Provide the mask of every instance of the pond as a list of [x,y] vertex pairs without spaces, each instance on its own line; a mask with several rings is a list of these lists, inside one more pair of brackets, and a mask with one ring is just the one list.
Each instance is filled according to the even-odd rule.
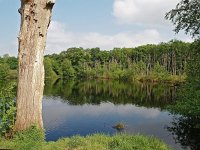
[[[167,111],[166,106],[174,102],[179,87],[166,84],[145,83],[137,82],[132,83],[107,80],[83,80],[75,81],[77,80],[68,81],[59,80],[55,81],[46,81],[45,85],[43,103],[43,118],[47,141],[55,141],[60,138],[78,135],[84,136],[96,133],[103,133],[111,135],[119,133],[136,134],[142,134],[159,138],[176,150],[181,150],[185,149],[198,150],[200,146],[200,142],[199,141],[200,137],[199,118],[194,118],[190,117],[188,118],[178,115],[172,115]],[[5,88],[9,85],[7,81],[0,81],[0,88]],[[124,125],[124,129],[118,130],[112,127],[120,123]],[[11,81],[15,83],[17,81]]]
[[[181,116],[171,114],[165,109],[166,105],[171,104],[175,99],[177,88],[176,86],[168,85],[164,84],[144,83],[137,82],[131,83],[117,81],[101,80],[77,81],[65,81],[59,80],[55,82],[46,81],[45,85],[43,105],[43,114],[44,124],[46,131],[46,139],[49,141],[54,141],[62,137],[69,137],[75,135],[85,136],[91,134],[97,133],[114,134],[119,133],[138,134],[142,134],[159,138],[176,150],[189,149],[187,146],[191,146],[191,143],[184,143],[178,140],[179,135],[175,135],[179,127],[179,123]],[[112,127],[119,123],[124,123],[124,129],[118,130]],[[193,137],[197,142],[198,140]]]

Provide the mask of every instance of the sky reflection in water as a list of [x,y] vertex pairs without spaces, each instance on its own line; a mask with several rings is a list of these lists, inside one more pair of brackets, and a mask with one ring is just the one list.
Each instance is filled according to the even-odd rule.
[[[164,98],[169,98],[169,91],[171,96],[167,103],[172,103],[174,96],[173,94],[175,89],[171,87],[152,85],[132,85],[118,82],[116,83],[107,83],[103,81],[98,81],[76,82],[72,84],[66,83],[60,81],[50,86],[46,86],[44,99],[43,102],[43,114],[44,124],[46,131],[46,139],[50,141],[60,139],[58,138],[76,135],[80,135],[84,136],[89,134],[98,133],[114,134],[120,132],[111,127],[121,122],[125,124],[125,128],[122,132],[133,134],[143,134],[151,136],[152,135],[159,138],[169,144],[175,149],[181,149],[181,145],[176,144],[170,132],[166,129],[172,121],[172,117],[168,112],[163,109],[163,107],[168,101]],[[86,101],[84,102],[81,101],[81,96]],[[118,95],[114,94],[114,92],[118,91]],[[150,104],[147,104],[147,96]],[[113,85],[106,88],[108,84]],[[129,92],[128,95],[125,91]]]

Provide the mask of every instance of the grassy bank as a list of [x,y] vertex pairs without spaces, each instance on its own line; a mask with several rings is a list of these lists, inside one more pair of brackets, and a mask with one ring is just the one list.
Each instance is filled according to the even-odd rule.
[[151,75],[147,76],[137,76],[132,80],[135,80],[143,82],[149,82],[160,83],[164,83],[175,84],[182,83],[186,81],[186,75],[170,75],[166,77],[162,77]]
[[12,140],[8,140],[1,138],[0,139],[0,149],[5,149],[26,150],[79,150],[167,150],[171,149],[167,146],[161,141],[157,139],[152,137],[148,137],[140,135],[127,135],[123,134],[111,136],[106,135],[102,134],[96,134],[84,137],[79,136],[75,136],[70,138],[64,138],[59,140],[55,142],[46,142],[44,139],[44,134],[34,128],[32,128],[27,131],[23,133],[17,134],[15,136]]

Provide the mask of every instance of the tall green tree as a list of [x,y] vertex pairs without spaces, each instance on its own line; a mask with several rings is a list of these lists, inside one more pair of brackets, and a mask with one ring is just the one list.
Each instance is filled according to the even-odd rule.
[[74,68],[73,68],[70,60],[68,59],[64,59],[62,63],[62,67],[63,77],[64,79],[68,79],[74,77],[75,77],[75,72]]
[[165,17],[170,20],[171,20],[175,27],[175,32],[177,33],[181,30],[185,30],[186,34],[188,33],[193,36],[192,37],[196,38],[200,38],[200,1],[198,0],[182,0],[177,4],[176,8],[173,9],[167,13]]
[[57,78],[57,76],[53,69],[53,64],[52,60],[48,57],[44,59],[44,64],[45,74],[45,78]]
[[4,78],[8,77],[10,68],[8,64],[4,63],[0,63],[0,79],[6,79]]
[[188,64],[187,71],[187,81],[185,85],[181,88],[179,93],[178,100],[175,105],[171,107],[173,112],[183,114],[184,116],[195,117],[200,117],[200,41],[195,41],[192,45],[192,51],[191,58]]
[[181,30],[185,30],[186,33],[191,33],[189,34],[193,37],[197,39],[196,40],[192,45],[191,47],[190,58],[187,68],[187,82],[181,90],[180,94],[179,95],[178,100],[175,105],[171,107],[172,111],[179,113],[185,116],[192,117],[199,117],[200,115],[200,68],[200,16],[200,1],[198,0],[181,0],[181,2],[177,4],[176,8],[171,10],[171,11],[166,14],[166,18],[172,21],[175,26],[175,32],[178,32],[177,33]]

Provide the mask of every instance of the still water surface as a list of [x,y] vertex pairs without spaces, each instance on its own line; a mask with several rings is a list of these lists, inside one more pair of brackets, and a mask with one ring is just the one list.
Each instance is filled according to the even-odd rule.
[[[186,146],[191,145],[187,143],[185,144],[177,140],[179,135],[175,135],[179,126],[177,124],[181,116],[175,115],[171,115],[165,108],[166,105],[172,103],[175,99],[177,87],[163,84],[156,84],[150,83],[146,84],[137,82],[133,83],[128,83],[116,81],[95,80],[89,81],[64,81],[60,80],[55,82],[46,82],[44,93],[43,108],[43,114],[44,124],[46,131],[46,139],[49,141],[54,141],[62,137],[77,135],[83,136],[95,133],[115,134],[121,132],[132,134],[143,134],[158,137],[173,148],[177,150],[186,149]],[[122,123],[125,124],[125,130],[119,131],[112,127],[118,123]]]

